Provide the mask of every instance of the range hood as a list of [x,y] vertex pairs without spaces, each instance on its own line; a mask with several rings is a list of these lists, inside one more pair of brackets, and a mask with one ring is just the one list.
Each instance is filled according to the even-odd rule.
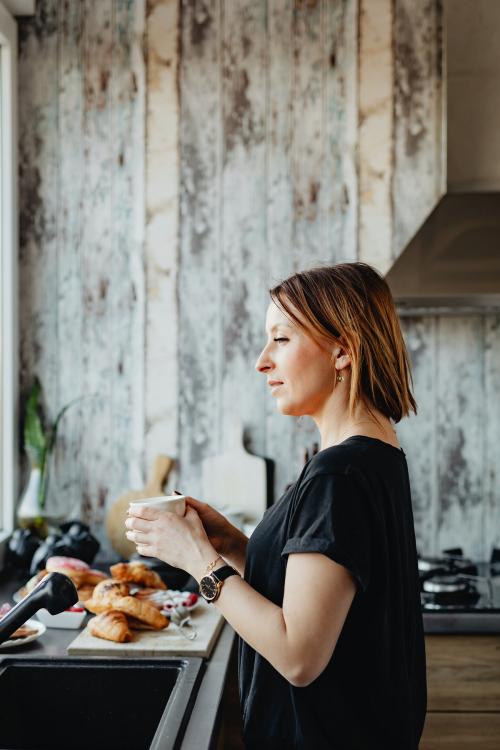
[[497,40],[500,29],[500,3],[489,0],[445,0],[443,7],[444,51],[444,83],[447,159],[446,192],[386,275],[400,314],[453,314],[500,312],[500,45]]

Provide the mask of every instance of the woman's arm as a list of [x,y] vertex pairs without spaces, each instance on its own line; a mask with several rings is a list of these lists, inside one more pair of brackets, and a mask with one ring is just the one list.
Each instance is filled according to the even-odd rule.
[[246,550],[248,542],[248,538],[241,530],[233,526],[234,530],[231,535],[227,550],[223,550],[222,555],[229,565],[237,570],[243,578],[244,574],[246,557]]
[[[241,638],[260,654],[286,679],[296,687],[306,686],[319,676],[331,658],[356,590],[354,580],[348,570],[320,553],[295,553],[289,555],[287,564],[283,608],[279,607],[256,591],[245,581],[237,576],[230,576],[223,584],[219,598],[213,603]],[[205,572],[203,568],[196,577],[199,582]]]
[[[239,636],[260,654],[286,679],[297,687],[307,685],[320,675],[332,655],[355,593],[355,583],[347,569],[318,552],[295,552],[288,555],[282,608],[276,605],[258,592],[240,576],[230,576],[223,584],[220,596],[214,603]],[[130,516],[126,521],[127,537],[136,542],[138,553],[158,558],[187,571],[199,582],[206,572],[208,564],[217,559],[218,553],[223,557],[222,548],[231,550],[231,545],[224,544],[215,546],[211,542],[196,510],[188,505],[184,518],[172,513],[163,513],[148,507],[130,511]],[[234,545],[233,558],[244,570],[243,549],[247,546],[243,534],[238,534],[238,543]],[[223,532],[227,530],[226,521],[221,528]]]

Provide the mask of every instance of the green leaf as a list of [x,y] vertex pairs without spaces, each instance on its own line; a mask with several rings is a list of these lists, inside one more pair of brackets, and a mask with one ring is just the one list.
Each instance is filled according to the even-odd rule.
[[67,404],[63,407],[62,407],[57,416],[51,430],[49,439],[47,449],[49,453],[53,450],[57,436],[57,433],[60,421],[68,409],[72,406],[88,397],[89,396],[81,396],[74,399]]
[[47,447],[47,438],[44,432],[39,412],[39,399],[41,391],[41,387],[38,379],[35,379],[26,404],[26,412],[24,428],[24,447],[28,456],[32,466],[42,467],[45,461],[45,454]]

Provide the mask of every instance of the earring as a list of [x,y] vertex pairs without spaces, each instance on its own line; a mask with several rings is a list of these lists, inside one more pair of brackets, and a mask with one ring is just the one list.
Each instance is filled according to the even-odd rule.
[[341,382],[342,381],[344,380],[344,376],[342,375],[337,375],[337,381]]

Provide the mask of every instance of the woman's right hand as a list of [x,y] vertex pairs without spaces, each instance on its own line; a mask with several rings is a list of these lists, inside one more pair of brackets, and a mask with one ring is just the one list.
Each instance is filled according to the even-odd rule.
[[233,540],[238,536],[238,529],[224,516],[207,503],[198,500],[186,495],[185,500],[186,504],[194,508],[197,512],[201,520],[206,533],[211,543],[217,552],[222,556],[230,554]]

